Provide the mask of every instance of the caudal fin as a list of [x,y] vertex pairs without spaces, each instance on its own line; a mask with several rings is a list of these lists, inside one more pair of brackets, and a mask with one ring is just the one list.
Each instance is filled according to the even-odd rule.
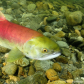
[[6,20],[6,19],[3,13],[0,11],[0,21]]

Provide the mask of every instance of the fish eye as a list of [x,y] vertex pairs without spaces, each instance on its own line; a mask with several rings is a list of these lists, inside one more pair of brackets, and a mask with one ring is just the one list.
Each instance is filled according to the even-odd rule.
[[47,52],[47,49],[43,49],[43,52]]

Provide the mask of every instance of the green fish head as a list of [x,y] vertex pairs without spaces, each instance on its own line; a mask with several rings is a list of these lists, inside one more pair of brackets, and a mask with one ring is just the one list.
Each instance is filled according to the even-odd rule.
[[32,59],[41,60],[46,60],[51,59],[57,57],[61,54],[59,46],[53,41],[48,38],[44,36],[40,37],[37,37],[33,38],[25,43],[23,46],[23,50],[22,50],[24,54],[28,57]]

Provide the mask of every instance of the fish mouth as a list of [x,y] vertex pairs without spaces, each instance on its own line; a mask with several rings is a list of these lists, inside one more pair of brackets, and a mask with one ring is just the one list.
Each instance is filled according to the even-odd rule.
[[59,56],[60,55],[62,54],[59,52],[54,52],[54,53],[46,55],[43,57],[39,58],[35,58],[35,60],[47,60],[55,58]]

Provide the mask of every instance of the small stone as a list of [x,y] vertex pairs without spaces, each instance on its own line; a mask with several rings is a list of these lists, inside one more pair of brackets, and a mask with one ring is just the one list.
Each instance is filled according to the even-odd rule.
[[50,82],[50,79],[47,84],[69,84],[67,83],[63,80],[58,80]]
[[24,67],[19,66],[18,75],[19,76],[24,75],[23,68]]
[[56,34],[54,34],[58,37],[64,37],[65,35],[66,34],[62,31],[60,31]]
[[48,60],[44,60],[44,61],[37,60],[34,65],[37,72],[38,71],[45,71],[52,67],[53,62]]
[[75,29],[75,33],[79,36],[81,36],[81,34],[79,30]]
[[48,3],[48,5],[50,9],[54,9],[53,5],[50,3]]
[[59,46],[65,48],[63,47],[68,48],[69,48],[68,44],[66,42],[62,41],[58,41],[56,42]]
[[45,28],[44,28],[46,32],[51,32],[52,31],[52,27],[50,26],[45,26]]
[[48,32],[44,32],[43,35],[48,37],[52,37],[52,34]]
[[10,79],[10,80],[19,81],[20,81],[20,78],[15,76],[9,75]]
[[72,79],[67,79],[66,82],[72,84],[74,80]]
[[3,70],[6,74],[11,75],[15,74],[15,73],[17,69],[17,65],[16,65],[12,63],[10,64],[5,65],[7,66],[2,67],[2,72]]
[[16,64],[24,67],[24,66],[28,66],[29,64],[29,60],[26,58],[24,57],[20,59],[15,61],[14,63]]
[[51,16],[46,19],[48,21],[46,22],[51,22],[56,21],[57,17],[58,16]]
[[59,78],[56,71],[52,69],[48,69],[46,72],[46,75],[49,80],[53,81],[54,80],[58,80]]
[[34,74],[35,72],[33,65],[32,64],[29,68],[28,76],[29,74],[29,76]]
[[40,1],[36,2],[37,9],[43,9],[43,2],[38,2]]
[[61,64],[55,63],[54,63],[52,67],[53,69],[60,72],[62,69],[60,65]]
[[19,4],[14,2],[11,4],[11,7],[14,9],[18,9],[19,8]]
[[52,11],[52,14],[58,16],[59,15],[58,12],[54,11]]
[[84,37],[84,29],[82,29],[81,32],[82,37]]
[[60,77],[60,78],[65,79],[71,79],[72,78],[72,74],[66,69],[63,69],[61,74]]
[[56,59],[56,61],[66,64],[68,63],[68,59],[67,58],[62,56],[58,56]]
[[47,25],[47,21],[45,20],[49,17],[45,17],[43,21],[43,24],[46,25]]
[[35,10],[36,6],[35,4],[29,4],[27,7],[28,11],[31,12]]
[[61,48],[62,50],[62,54],[67,57],[70,57],[71,53],[69,49],[67,48]]
[[79,77],[80,74],[83,74],[83,69],[77,69],[74,71],[72,71],[73,78]]
[[84,24],[82,24],[82,28],[84,29]]
[[66,12],[65,14],[68,26],[69,25],[76,25],[82,22],[82,12],[80,11],[76,11],[74,12]]
[[3,74],[2,73],[2,70],[0,70],[0,78]]
[[61,10],[60,8],[61,12],[69,11],[68,10],[67,6],[61,6]]
[[66,24],[66,19],[60,19],[57,23],[58,28],[59,27],[64,27],[62,26]]

